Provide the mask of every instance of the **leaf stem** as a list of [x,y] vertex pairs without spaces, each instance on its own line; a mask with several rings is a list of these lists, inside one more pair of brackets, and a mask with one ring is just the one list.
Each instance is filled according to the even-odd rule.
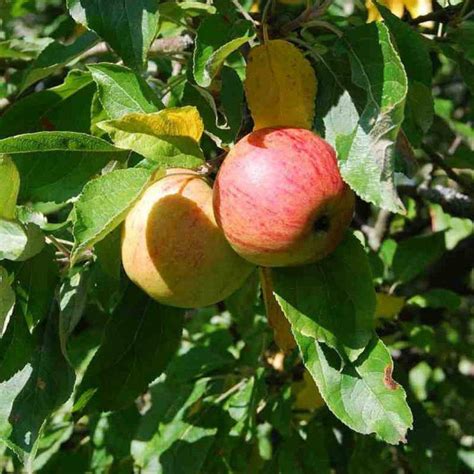
[[53,236],[49,235],[45,237],[46,241],[54,245],[59,252],[69,259],[70,257],[70,250],[66,248],[62,241],[57,239]]

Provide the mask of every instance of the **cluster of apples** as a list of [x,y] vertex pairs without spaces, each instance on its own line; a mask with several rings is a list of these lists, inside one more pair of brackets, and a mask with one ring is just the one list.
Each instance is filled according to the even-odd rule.
[[168,305],[187,308],[207,306],[223,300],[240,287],[256,265],[275,267],[301,265],[314,262],[326,256],[336,248],[352,218],[354,205],[354,194],[341,178],[334,150],[329,144],[309,130],[297,128],[279,127],[256,130],[240,140],[224,160],[212,189],[206,178],[193,171],[182,169],[169,169],[166,175],[151,185],[131,210],[125,221],[122,240],[122,256],[124,268],[130,279],[156,300]]

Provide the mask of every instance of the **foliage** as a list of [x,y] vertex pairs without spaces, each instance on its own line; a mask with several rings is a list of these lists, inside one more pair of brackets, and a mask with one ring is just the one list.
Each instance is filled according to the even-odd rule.
[[[0,414],[0,471],[5,472],[283,473],[378,472],[464,473],[474,471],[474,334],[473,301],[474,135],[472,130],[474,81],[474,21],[472,2],[384,1],[380,2],[269,0],[166,1],[144,0],[7,0],[0,5]],[[307,267],[256,270],[236,293],[212,307],[183,310],[157,304],[128,280],[120,263],[120,226],[130,208],[150,183],[171,167],[192,168],[213,180],[225,153],[250,130],[273,125],[302,126],[322,135],[337,151],[341,175],[358,196],[352,228],[332,255]]]

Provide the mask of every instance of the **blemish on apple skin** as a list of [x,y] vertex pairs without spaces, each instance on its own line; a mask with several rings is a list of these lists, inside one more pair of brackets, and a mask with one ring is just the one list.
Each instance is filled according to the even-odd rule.
[[393,380],[392,375],[393,370],[393,366],[394,365],[390,364],[385,367],[384,372],[384,385],[390,390],[396,390],[398,387],[398,383]]

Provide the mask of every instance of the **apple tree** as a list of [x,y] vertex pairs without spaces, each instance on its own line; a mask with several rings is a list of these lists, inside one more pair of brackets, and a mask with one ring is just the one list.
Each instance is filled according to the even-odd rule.
[[474,6],[472,1],[221,0],[196,1],[120,0],[5,0],[0,8],[0,471],[7,473],[165,473],[465,473],[474,471],[474,250],[474,131]]

